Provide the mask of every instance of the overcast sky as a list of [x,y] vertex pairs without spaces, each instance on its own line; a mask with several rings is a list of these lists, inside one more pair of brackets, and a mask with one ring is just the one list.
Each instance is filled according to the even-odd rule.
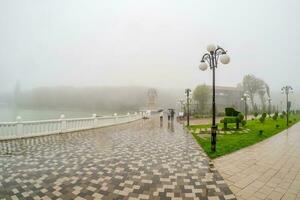
[[42,86],[71,85],[79,86],[96,85],[136,85],[177,88],[192,87],[200,83],[211,84],[211,74],[209,70],[205,72],[199,71],[198,66],[207,44],[212,43],[218,44],[227,50],[231,58],[231,64],[224,66],[220,65],[217,71],[217,85],[235,85],[242,80],[244,74],[254,74],[269,83],[272,90],[280,90],[282,85],[289,84],[300,90],[300,83],[299,79],[300,69],[299,63],[300,29],[299,16],[300,4],[298,0],[177,0],[134,0],[130,1],[122,0],[117,1],[83,0],[0,0],[0,91],[10,90],[15,84],[19,80],[23,88]]

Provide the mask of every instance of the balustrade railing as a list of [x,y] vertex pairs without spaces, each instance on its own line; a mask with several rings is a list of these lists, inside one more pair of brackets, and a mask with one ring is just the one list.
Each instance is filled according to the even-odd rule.
[[137,113],[124,115],[117,115],[116,113],[112,116],[97,116],[94,113],[93,116],[88,118],[72,118],[68,119],[63,115],[61,115],[60,119],[47,120],[33,121],[22,121],[22,117],[17,117],[17,122],[0,122],[0,140],[12,139],[30,137],[61,133],[82,130],[95,128],[125,123],[137,120],[142,118],[141,113]]

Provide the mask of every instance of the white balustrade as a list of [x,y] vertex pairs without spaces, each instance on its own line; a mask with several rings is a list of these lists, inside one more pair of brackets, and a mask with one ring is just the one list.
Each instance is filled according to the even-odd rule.
[[95,128],[125,123],[134,121],[142,118],[142,114],[135,113],[133,114],[127,113],[127,115],[119,115],[116,113],[112,116],[103,116],[99,117],[95,114],[88,118],[72,118],[68,119],[63,115],[60,116],[60,119],[47,120],[33,121],[22,121],[22,117],[18,116],[15,122],[0,122],[0,140],[13,139],[39,136],[53,134],[75,131]]

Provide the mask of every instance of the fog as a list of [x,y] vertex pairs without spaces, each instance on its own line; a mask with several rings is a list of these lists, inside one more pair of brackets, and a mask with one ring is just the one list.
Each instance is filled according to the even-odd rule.
[[[198,66],[207,44],[212,43],[218,44],[228,51],[231,61],[229,65],[218,67],[216,81],[217,85],[234,86],[241,82],[244,75],[253,74],[263,79],[270,85],[271,91],[277,102],[282,98],[279,93],[282,86],[288,84],[295,89],[294,101],[299,99],[297,94],[300,88],[299,75],[298,54],[300,27],[298,22],[300,5],[298,0],[238,0],[203,0],[185,1],[167,0],[163,1],[155,0],[106,1],[92,0],[88,1],[78,0],[50,0],[46,1],[26,0],[2,0],[0,4],[0,93],[3,98],[7,98],[7,93],[13,93],[15,85],[19,82],[23,91],[31,92],[34,88],[59,87],[91,88],[96,87],[126,87],[139,88],[141,96],[151,87],[167,91],[172,88],[175,94],[161,99],[170,99],[171,106],[180,98],[179,92],[187,87],[192,88],[201,83],[211,84],[211,74],[209,70],[205,72],[199,71]],[[145,96],[137,101],[132,95],[129,102],[139,105],[145,103]],[[95,98],[87,102],[95,102],[97,98],[93,96],[82,97],[74,95],[73,98],[84,99]],[[165,105],[168,103],[164,100],[160,104]],[[115,99],[109,95],[107,99]]]
[[[98,111],[111,112],[118,112],[120,111],[124,113],[136,111],[148,107],[148,90],[151,88],[143,87],[41,87],[39,88],[35,88],[31,90],[17,92],[15,95],[7,99],[7,102],[12,102],[11,106],[17,105],[17,106],[25,108],[42,109],[71,109],[84,110],[92,112]],[[184,98],[184,90],[174,89],[156,89],[157,97],[154,105],[166,108],[171,107],[176,107],[179,100],[178,98]]]

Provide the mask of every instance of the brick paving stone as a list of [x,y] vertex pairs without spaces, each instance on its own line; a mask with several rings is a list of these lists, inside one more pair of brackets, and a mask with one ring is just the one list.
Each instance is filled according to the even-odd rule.
[[[224,180],[194,139],[191,134],[186,133],[180,124],[165,122],[161,128],[158,117],[152,119],[139,121],[123,125],[70,133],[0,142],[0,199],[74,199],[79,200],[102,199],[106,200],[115,199],[236,199]],[[292,183],[297,187],[298,182]]]
[[225,179],[232,191],[237,195],[237,199],[248,199],[252,198],[263,199],[295,199],[300,197],[300,150],[299,146],[300,142],[300,122],[287,130],[286,130],[266,140],[228,155],[215,159],[214,162],[216,168]]

